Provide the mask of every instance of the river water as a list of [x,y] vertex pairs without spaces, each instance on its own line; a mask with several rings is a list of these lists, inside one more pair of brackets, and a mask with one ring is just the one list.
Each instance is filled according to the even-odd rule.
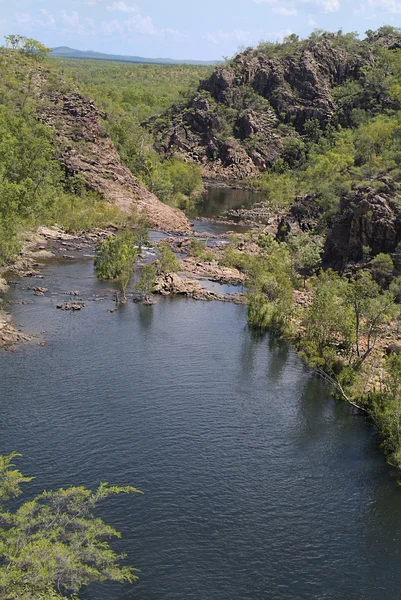
[[[253,335],[246,327],[246,308],[232,304],[198,302],[182,299],[159,299],[157,306],[147,307],[130,302],[116,313],[108,312],[113,300],[94,302],[89,299],[108,290],[93,277],[92,260],[49,262],[44,269],[45,280],[24,282],[10,293],[9,300],[28,300],[28,305],[12,304],[13,316],[26,332],[41,333],[48,345],[24,345],[15,353],[0,353],[0,453],[16,450],[24,454],[18,467],[37,478],[25,487],[27,498],[42,490],[71,485],[96,486],[100,481],[137,486],[145,494],[108,499],[99,513],[124,535],[113,547],[127,554],[127,561],[142,571],[135,585],[104,585],[91,587],[80,596],[86,600],[396,600],[401,596],[401,489],[397,486],[395,473],[386,465],[371,426],[348,406],[333,400],[326,386],[313,376],[287,345]],[[73,314],[55,309],[62,292],[79,289],[88,302],[83,312]],[[46,297],[37,297],[24,287],[37,283],[50,289]]]

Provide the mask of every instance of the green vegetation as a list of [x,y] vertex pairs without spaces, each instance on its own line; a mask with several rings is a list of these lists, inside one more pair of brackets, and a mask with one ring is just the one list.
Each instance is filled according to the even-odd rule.
[[[401,467],[401,440],[400,436],[399,389],[395,383],[401,372],[398,346],[390,349],[395,353],[383,364],[380,357],[385,348],[388,333],[397,328],[401,313],[401,277],[392,277],[394,266],[389,255],[378,255],[378,259],[369,263],[349,277],[343,277],[331,270],[322,270],[320,266],[321,245],[308,234],[288,235],[284,241],[278,243],[271,235],[261,234],[257,239],[259,254],[236,249],[235,241],[225,250],[223,264],[239,269],[246,274],[249,300],[248,321],[250,327],[282,336],[294,344],[308,364],[332,386],[336,394],[366,411],[378,426],[389,462]],[[382,377],[381,373],[387,370],[387,377],[378,380],[383,391],[379,394],[373,385],[372,370]]]
[[[56,222],[71,232],[86,230],[111,223],[120,224],[122,218],[118,210],[100,199],[93,192],[88,192],[79,176],[67,178],[59,162],[55,148],[53,131],[38,120],[39,103],[37,92],[38,62],[46,61],[46,49],[39,44],[20,36],[9,36],[8,42],[15,50],[0,49],[0,265],[10,260],[19,251],[21,231],[43,224],[52,224]],[[49,70],[47,83],[49,87],[61,85],[57,71]]]
[[177,272],[180,268],[180,264],[178,259],[174,253],[165,242],[159,245],[159,257],[156,262],[158,274],[165,274]]
[[186,163],[178,158],[173,158],[163,161],[154,149],[152,136],[141,124],[146,119],[162,112],[187,95],[192,94],[201,78],[207,77],[211,71],[210,67],[191,65],[163,66],[157,65],[138,65],[100,61],[57,60],[63,75],[75,82],[83,92],[94,100],[98,106],[104,110],[106,118],[103,122],[103,126],[113,140],[124,163],[129,167],[133,174],[163,201],[182,209],[190,209],[202,186],[199,166]]
[[140,278],[136,285],[135,284],[135,289],[140,295],[146,299],[153,291],[157,274],[157,270],[155,264],[149,264],[151,265],[146,265],[142,268]]
[[[270,206],[281,209],[292,204],[296,196],[310,195],[321,210],[320,225],[323,232],[339,213],[342,199],[346,198],[353,190],[370,186],[378,192],[385,187],[384,177],[387,185],[397,187],[401,179],[399,164],[401,153],[401,51],[398,46],[390,49],[377,44],[373,46],[369,41],[374,34],[378,38],[388,32],[389,28],[381,28],[375,34],[371,33],[367,41],[359,41],[355,34],[324,34],[333,43],[339,44],[355,55],[355,59],[371,55],[370,65],[362,69],[363,74],[354,79],[350,77],[334,88],[334,97],[337,107],[329,121],[320,123],[317,119],[305,121],[301,134],[294,131],[294,138],[286,139],[284,151],[280,159],[257,179],[248,182],[253,188],[265,190]],[[299,54],[309,41],[294,38],[281,45],[269,44],[261,46],[260,51],[272,56],[279,56],[283,53]],[[390,34],[401,40],[401,31],[393,27]],[[323,31],[314,34],[316,38],[323,37]]]
[[120,582],[132,582],[137,579],[134,568],[119,564],[124,557],[116,554],[109,546],[107,539],[121,537],[117,531],[103,522],[95,513],[99,502],[115,495],[137,493],[137,489],[130,486],[123,487],[113,486],[103,483],[93,492],[83,487],[73,487],[42,493],[32,499],[21,504],[13,511],[3,505],[21,495],[21,485],[32,480],[14,468],[13,461],[18,455],[0,456],[0,597],[5,600],[29,599],[33,600],[78,598],[76,594],[90,583],[107,581]]
[[133,233],[129,231],[127,231],[115,237],[110,236],[98,246],[97,253],[95,259],[95,268],[98,278],[107,281],[115,281],[122,296],[123,301],[126,301],[126,291],[134,273],[133,266],[138,254],[136,247],[136,239]]
[[[82,175],[67,176],[60,164],[53,131],[40,121],[42,104],[39,91],[58,90],[61,94],[71,92],[77,84],[81,91],[93,98],[104,111],[103,127],[112,137],[123,161],[141,181],[163,201],[185,209],[191,207],[202,185],[199,168],[174,157],[163,163],[152,147],[152,138],[140,123],[146,118],[170,106],[184,91],[196,85],[200,77],[209,72],[205,67],[179,65],[175,66],[134,65],[102,62],[54,60],[47,57],[49,50],[38,41],[18,35],[11,35],[6,38],[6,48],[0,48],[0,219],[0,266],[10,260],[19,251],[22,232],[42,224],[58,224],[70,232],[78,232],[112,224],[120,226],[124,220],[120,212],[86,189]],[[45,70],[47,78],[42,78],[40,68]]]

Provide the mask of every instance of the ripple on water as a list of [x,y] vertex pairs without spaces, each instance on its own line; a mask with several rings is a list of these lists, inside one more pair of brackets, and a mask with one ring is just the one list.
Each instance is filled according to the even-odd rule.
[[[101,514],[124,533],[117,546],[142,573],[137,586],[94,586],[81,595],[88,600],[148,599],[153,600],[321,600],[377,600],[398,598],[401,584],[400,539],[401,534],[400,497],[368,425],[345,406],[330,399],[326,386],[309,375],[297,356],[286,345],[252,335],[246,328],[244,306],[162,298],[154,308],[129,304],[114,314],[107,313],[112,301],[89,303],[82,313],[70,314],[55,310],[57,298],[35,297],[28,291],[12,291],[13,297],[26,297],[33,304],[12,306],[15,317],[28,331],[46,331],[47,347],[22,347],[17,354],[0,354],[1,452],[17,449],[24,454],[20,468],[37,477],[27,488],[30,495],[44,488],[75,484],[94,486],[100,481],[134,484],[146,493],[139,497],[120,497],[106,503]],[[46,286],[52,291],[80,289],[83,294],[101,293],[105,288],[94,280],[90,261],[46,266]]]

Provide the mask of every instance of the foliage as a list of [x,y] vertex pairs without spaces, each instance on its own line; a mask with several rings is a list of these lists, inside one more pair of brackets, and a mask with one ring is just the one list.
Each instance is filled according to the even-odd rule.
[[165,242],[159,245],[159,257],[157,263],[157,270],[159,274],[166,274],[176,272],[180,270],[180,264],[178,259],[174,253]]
[[304,277],[304,287],[306,287],[306,278],[312,274],[313,270],[317,268],[320,264],[322,251],[322,247],[321,243],[316,241],[307,233],[297,235],[289,234],[286,241],[290,249],[294,268]]
[[157,270],[155,264],[149,264],[151,265],[146,265],[142,268],[139,281],[136,283],[135,288],[136,291],[145,297],[152,293],[154,287],[157,274]]
[[98,279],[115,281],[119,288],[125,300],[125,294],[133,274],[133,264],[137,257],[138,252],[135,247],[136,239],[132,232],[127,231],[117,236],[109,236],[107,240],[103,241],[98,247],[95,259],[95,268]]
[[312,366],[323,370],[331,376],[336,374],[337,364],[337,355],[340,351],[345,355],[349,354],[352,346],[354,330],[354,317],[352,309],[346,300],[346,292],[347,282],[332,271],[322,272],[317,277],[314,297],[311,307],[305,311],[304,318],[305,333],[300,341],[302,352]]
[[52,50],[37,40],[20,35],[12,34],[5,37],[6,47],[11,49],[15,51],[19,51],[40,60],[44,56],[50,53]]
[[292,265],[289,252],[285,246],[272,241],[268,249],[261,258],[254,261],[250,270],[249,285],[249,297],[248,320],[251,327],[266,329],[280,333],[284,331],[289,322],[293,307]]
[[[79,176],[67,177],[59,162],[53,141],[54,135],[52,130],[38,120],[39,102],[36,85],[38,71],[37,54],[20,50],[9,50],[1,49],[0,54],[0,203],[0,265],[9,262],[20,248],[20,232],[40,224],[57,224],[75,232],[104,226],[113,223],[120,226],[122,218],[119,210],[109,205],[93,193],[87,191]],[[57,71],[49,67],[47,74],[48,86],[56,86],[63,92],[62,82]],[[8,44],[27,44],[26,39],[15,35]]]
[[389,254],[380,253],[372,260],[371,267],[372,273],[377,283],[383,287],[384,286],[389,283],[390,278],[394,270],[394,264]]
[[199,165],[186,163],[177,157],[163,161],[153,148],[153,138],[142,124],[144,120],[165,110],[196,86],[201,77],[206,77],[210,71],[209,67],[182,65],[172,66],[123,64],[106,61],[85,61],[57,59],[56,63],[63,71],[70,78],[105,111],[107,117],[103,123],[104,128],[110,135],[123,161],[142,182],[163,201],[185,209],[188,198],[200,190],[202,184]]
[[121,487],[103,483],[93,492],[83,487],[74,487],[41,493],[31,500],[23,503],[13,512],[4,508],[4,502],[17,497],[21,494],[21,484],[31,481],[14,468],[13,461],[18,455],[0,456],[0,597],[6,600],[39,599],[50,598],[59,599],[76,598],[76,594],[90,583],[108,581],[121,582],[133,582],[137,577],[133,568],[119,565],[122,558],[112,550],[106,540],[120,535],[115,529],[105,524],[94,512],[100,502],[110,497],[124,493],[134,493],[139,491],[131,486]]
[[384,382],[384,391],[380,394],[376,394],[372,396],[369,406],[369,410],[373,415],[381,433],[383,442],[382,444],[390,462],[399,468],[401,467],[401,355],[393,355],[387,361],[386,369],[387,373]]

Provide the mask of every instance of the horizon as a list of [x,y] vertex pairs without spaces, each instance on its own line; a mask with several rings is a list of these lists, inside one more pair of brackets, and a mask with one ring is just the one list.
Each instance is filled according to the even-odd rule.
[[0,22],[0,36],[16,33],[37,39],[50,47],[64,46],[80,50],[127,56],[137,56],[155,59],[168,58],[175,60],[218,61],[226,56],[233,56],[242,46],[252,46],[263,40],[275,42],[294,32],[304,39],[315,29],[334,31],[342,29],[346,32],[357,31],[362,38],[367,29],[376,29],[383,25],[401,26],[401,0],[268,0],[239,0],[234,9],[228,0],[213,1],[206,0],[200,5],[189,6],[182,0],[171,0],[167,6],[159,0],[43,0],[19,0],[14,7],[0,0],[2,11]]

